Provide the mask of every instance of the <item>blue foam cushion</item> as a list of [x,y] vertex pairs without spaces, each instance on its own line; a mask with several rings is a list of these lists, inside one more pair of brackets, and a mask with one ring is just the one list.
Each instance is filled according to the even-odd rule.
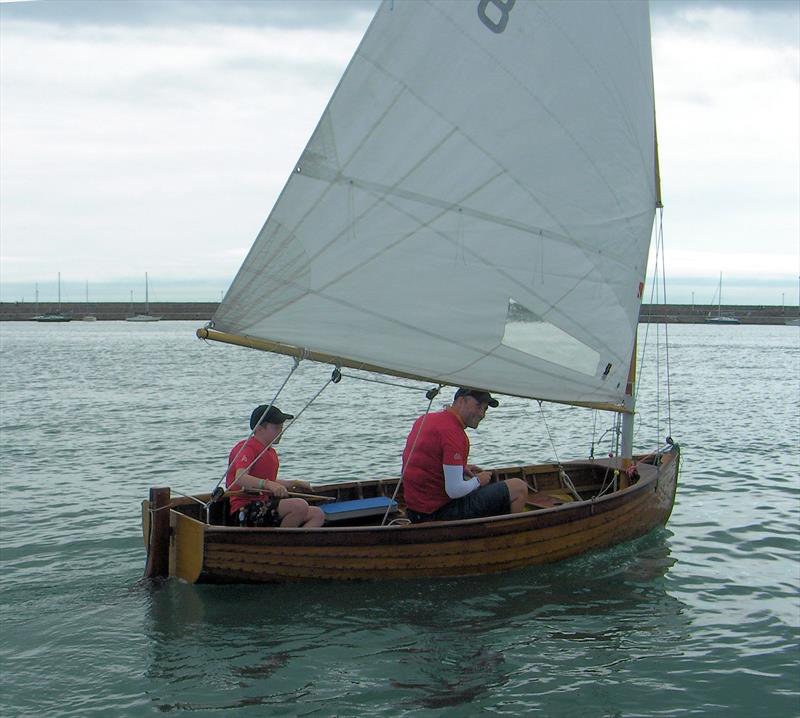
[[388,506],[393,511],[397,510],[397,503],[389,498],[382,496],[370,498],[351,500],[324,504],[320,506],[325,514],[333,515],[337,513],[372,510],[385,510]]

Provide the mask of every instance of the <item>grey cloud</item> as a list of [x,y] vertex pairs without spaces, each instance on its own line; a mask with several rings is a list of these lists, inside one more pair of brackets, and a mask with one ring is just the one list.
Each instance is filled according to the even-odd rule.
[[13,20],[62,26],[84,25],[157,26],[211,24],[286,27],[327,27],[345,24],[356,15],[374,12],[378,5],[378,0],[205,0],[128,0],[124,2],[110,2],[106,0],[40,0],[36,2],[0,3],[0,16],[5,21]]
[[718,9],[742,15],[747,18],[749,36],[757,39],[758,43],[783,44],[795,49],[800,43],[800,4],[795,0],[651,0],[650,6],[654,32],[657,32],[662,23],[685,24],[688,29],[696,29],[707,23],[707,19],[688,19],[687,13],[694,10],[702,10],[706,15],[714,9]]

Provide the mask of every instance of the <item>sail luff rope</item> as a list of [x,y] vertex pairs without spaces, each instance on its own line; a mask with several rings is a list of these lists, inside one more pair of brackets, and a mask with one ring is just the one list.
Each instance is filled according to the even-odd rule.
[[426,396],[429,400],[429,403],[419,428],[415,436],[409,455],[408,460],[403,463],[402,470],[389,504],[386,509],[380,525],[385,525],[390,509],[402,484],[406,469],[415,449],[418,440],[421,434],[426,419],[431,409],[432,403],[435,398],[439,393],[443,385],[440,384],[437,388],[428,390]]

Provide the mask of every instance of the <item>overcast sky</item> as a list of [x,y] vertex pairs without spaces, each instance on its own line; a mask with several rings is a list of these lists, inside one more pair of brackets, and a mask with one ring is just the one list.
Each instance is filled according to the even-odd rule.
[[[372,0],[243,1],[126,1],[42,0],[0,3],[0,299],[32,301],[36,282],[42,301],[54,299],[57,273],[62,273],[62,299],[82,301],[87,280],[93,300],[126,301],[132,289],[142,299],[145,270],[151,275],[151,300],[215,300],[226,289],[282,187],[378,4]],[[669,301],[711,303],[721,271],[724,303],[797,304],[800,247],[800,2],[654,1],[651,6]]]

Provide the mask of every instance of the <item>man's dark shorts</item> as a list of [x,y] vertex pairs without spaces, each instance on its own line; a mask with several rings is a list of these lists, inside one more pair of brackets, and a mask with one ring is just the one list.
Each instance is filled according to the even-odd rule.
[[413,523],[428,521],[459,520],[465,519],[480,518],[509,513],[511,508],[509,491],[506,482],[498,482],[486,485],[464,496],[450,501],[433,513],[423,514],[410,509],[405,510],[408,517]]

